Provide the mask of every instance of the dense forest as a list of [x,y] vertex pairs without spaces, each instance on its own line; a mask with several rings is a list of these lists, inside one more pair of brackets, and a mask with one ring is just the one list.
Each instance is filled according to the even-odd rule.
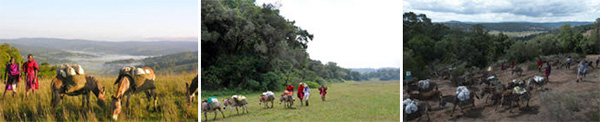
[[378,78],[378,80],[385,81],[392,80],[396,80],[400,79],[400,69],[398,68],[383,68],[375,71],[362,73],[362,79],[364,80],[368,80],[372,78]]
[[[489,33],[482,24],[474,24],[470,29],[466,30],[455,28],[450,28],[440,23],[432,23],[430,18],[423,14],[416,14],[412,12],[408,12],[403,15],[404,46],[403,49],[404,71],[411,71],[414,76],[421,78],[427,78],[434,74],[437,70],[450,67],[458,69],[452,74],[460,74],[468,69],[483,68],[495,64],[508,61],[523,62],[531,60],[544,55],[573,53],[582,54],[598,54],[600,51],[600,37],[598,33],[600,26],[600,19],[596,19],[596,22],[592,25],[585,25],[573,27],[569,24],[564,24],[554,31],[536,35],[525,40],[514,40],[501,33],[494,35]],[[583,36],[586,29],[590,29],[590,34]]]
[[271,4],[264,4],[260,6],[255,5],[253,0],[241,1],[214,1],[201,1],[201,47],[202,58],[201,73],[202,90],[219,91],[264,91],[271,90],[275,91],[282,90],[285,84],[289,83],[295,86],[301,81],[308,84],[312,87],[331,82],[343,82],[346,80],[362,80],[360,73],[339,67],[336,63],[332,62],[323,63],[317,60],[310,59],[309,55],[306,51],[308,43],[313,40],[313,36],[309,31],[295,25],[295,22],[286,19],[279,14],[279,10]]

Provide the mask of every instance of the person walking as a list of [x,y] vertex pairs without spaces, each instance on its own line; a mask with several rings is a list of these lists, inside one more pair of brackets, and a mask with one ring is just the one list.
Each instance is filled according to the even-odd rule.
[[6,94],[7,90],[11,90],[13,93],[12,97],[13,96],[14,97],[17,92],[17,86],[20,79],[19,64],[16,63],[13,57],[11,57],[5,68],[4,80],[6,85],[4,93],[2,98],[4,99]]
[[585,65],[584,60],[581,60],[579,64],[578,63],[577,72],[577,78],[576,82],[579,82],[581,79],[582,81],[582,79],[584,75]]
[[29,95],[29,91],[31,90],[32,94],[35,94],[35,90],[37,90],[39,89],[39,85],[37,76],[39,68],[37,62],[33,59],[33,55],[32,54],[28,54],[28,61],[23,64],[23,72],[27,75],[25,76],[26,80],[26,97],[30,96]]
[[304,86],[302,82],[300,82],[298,87],[298,91],[297,96],[300,100],[301,104],[300,105],[304,104],[303,103],[304,98],[303,100],[304,94]]
[[309,86],[305,83],[304,86],[304,93],[303,97],[304,95],[304,101],[305,99],[306,106],[309,106],[309,102],[310,90]]
[[550,80],[549,79],[549,76],[551,72],[551,66],[549,62],[546,62],[545,77],[549,83]]
[[327,92],[326,91],[327,89],[328,88],[323,85],[322,84],[320,88],[318,88],[318,89],[322,98],[322,101],[325,101],[325,96]]

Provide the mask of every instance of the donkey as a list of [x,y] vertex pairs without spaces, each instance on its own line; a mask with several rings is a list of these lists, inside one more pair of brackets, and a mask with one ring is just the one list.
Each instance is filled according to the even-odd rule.
[[86,74],[85,77],[86,81],[84,87],[78,90],[68,93],[66,93],[67,89],[66,84],[62,84],[65,82],[64,81],[58,78],[53,78],[51,82],[52,94],[51,106],[52,106],[53,110],[57,105],[62,100],[65,95],[70,96],[77,96],[82,95],[83,97],[82,103],[82,107],[88,106],[88,108],[91,108],[89,100],[89,94],[92,93],[98,98],[97,104],[103,107],[106,101],[105,96],[105,88],[99,84],[97,80],[93,77]]
[[[240,107],[244,109],[242,112],[243,113],[248,113],[247,106],[247,102],[244,96],[239,95],[235,95],[230,98],[227,98],[223,99],[223,103],[224,105],[223,109],[225,109],[226,110],[229,105],[230,111],[230,116],[231,116],[233,109],[234,106],[238,115],[239,113],[238,107]],[[243,97],[243,99],[241,101],[235,100],[239,98],[237,97]]]
[[198,91],[198,74],[192,81],[190,84],[186,83],[186,95],[188,100],[188,104],[189,106],[192,102],[193,103],[195,96]]
[[284,106],[287,108],[292,108],[293,102],[294,104],[295,98],[294,99],[293,95],[282,94],[279,99],[279,103],[281,106],[281,102],[284,102]]
[[[201,103],[201,111],[203,112],[206,119],[206,121],[208,121],[207,114],[209,112],[210,112],[214,111],[215,115],[216,116],[212,119],[215,120],[217,116],[217,110],[220,111],[224,119],[225,117],[225,115],[221,109],[221,105],[222,104],[218,103],[218,100],[214,101],[211,102],[215,102],[217,103],[209,104],[208,104],[206,100],[203,100]],[[212,106],[215,105],[217,106]]]
[[[426,115],[427,116],[427,120],[430,120],[429,112],[428,111],[429,107],[426,103],[422,102],[419,102],[421,103],[417,103],[418,109],[415,113],[411,113],[411,114],[404,113],[404,121],[406,121],[413,120],[422,116],[422,115]],[[404,108],[407,106],[402,107]]]
[[446,103],[451,103],[454,105],[452,113],[450,116],[454,116],[453,115],[455,111],[457,106],[461,109],[461,111],[463,110],[463,106],[465,106],[471,104],[473,108],[474,106],[475,108],[475,102],[474,98],[480,99],[479,96],[478,96],[474,94],[476,93],[471,91],[470,98],[464,101],[460,101],[456,95],[451,95],[443,96],[441,101],[440,103],[440,107],[444,107]]
[[265,107],[268,108],[268,102],[271,102],[271,106],[270,108],[274,108],[273,107],[273,103],[275,99],[275,96],[272,94],[265,94],[271,91],[269,91],[267,92],[262,94],[258,97],[259,99],[259,104],[260,106],[263,102],[265,103]]
[[[129,105],[129,99],[132,94],[140,93],[142,92],[146,93],[147,98],[149,102],[152,101],[152,97],[154,98],[153,103],[154,101],[154,110],[157,110],[158,98],[155,92],[156,87],[154,86],[155,76],[153,70],[147,67],[143,68],[127,67],[121,68],[121,70],[117,79],[114,83],[118,85],[115,95],[112,96],[112,106],[113,110],[112,119],[117,121],[118,116],[121,112],[121,103],[124,96],[127,96],[126,107],[130,106]],[[150,108],[151,103],[149,103],[146,109]]]

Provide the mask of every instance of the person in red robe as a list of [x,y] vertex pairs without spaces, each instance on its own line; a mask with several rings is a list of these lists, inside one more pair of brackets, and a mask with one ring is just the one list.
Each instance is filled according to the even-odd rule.
[[32,92],[32,94],[35,94],[35,90],[37,90],[39,89],[39,85],[37,75],[39,68],[37,62],[33,59],[33,55],[32,54],[28,54],[28,61],[23,64],[23,72],[27,75],[25,76],[26,80],[26,97],[28,97],[30,89]]
[[511,68],[514,68],[514,61],[511,61]]
[[321,92],[320,93],[322,98],[322,101],[325,101],[325,95],[327,92],[326,91],[327,89],[328,88],[322,85],[321,86],[321,87],[317,89]]
[[301,82],[298,87],[298,94],[297,95],[298,97],[301,101],[302,102],[304,94],[304,87]]

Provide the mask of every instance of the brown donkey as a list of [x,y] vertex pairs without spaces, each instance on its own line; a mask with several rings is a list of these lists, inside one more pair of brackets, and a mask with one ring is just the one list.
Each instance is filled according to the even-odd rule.
[[65,95],[70,96],[75,96],[82,95],[83,97],[82,103],[82,107],[88,106],[88,108],[92,108],[90,105],[89,98],[89,94],[92,93],[96,96],[97,96],[98,100],[97,102],[99,106],[103,107],[105,102],[106,102],[105,97],[105,88],[101,86],[95,78],[86,74],[85,77],[86,81],[84,87],[78,90],[72,91],[74,92],[66,93],[67,90],[66,85],[67,84],[63,84],[64,81],[58,78],[53,78],[51,82],[52,93],[52,97],[51,104],[52,108],[55,108]]
[[[121,70],[115,84],[117,84],[117,89],[115,95],[112,96],[112,106],[113,110],[112,119],[117,121],[118,116],[121,112],[121,105],[123,97],[127,95],[126,106],[127,108],[129,105],[129,99],[133,93],[134,94],[143,92],[147,94],[146,95],[149,102],[151,102],[153,97],[154,106],[153,110],[157,110],[158,99],[156,94],[154,90],[156,89],[155,84],[154,86],[155,76],[153,70],[147,67],[143,68],[127,67],[121,68]],[[146,109],[150,108],[151,103],[149,103]]]

